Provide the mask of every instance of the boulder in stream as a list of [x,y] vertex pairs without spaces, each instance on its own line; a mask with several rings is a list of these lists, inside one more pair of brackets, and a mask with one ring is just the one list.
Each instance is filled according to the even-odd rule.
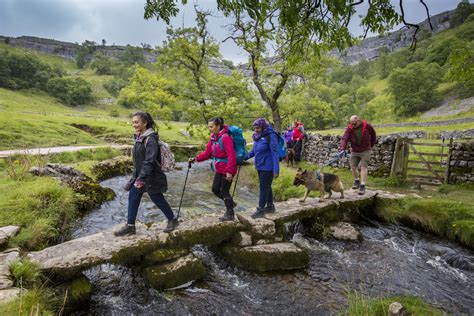
[[199,259],[190,254],[174,261],[153,266],[144,269],[144,274],[145,278],[153,288],[160,290],[164,289],[173,288],[191,281],[203,278],[207,273],[206,269]]
[[330,229],[334,238],[339,239],[337,240],[358,241],[358,242],[362,241],[362,235],[355,227],[348,223],[340,222],[338,223],[330,226]]
[[237,266],[246,270],[250,270],[263,272],[266,271],[287,270],[303,268],[309,264],[309,256],[305,251],[291,243],[274,243],[240,248],[229,245],[225,245],[221,250],[221,252],[225,258]]

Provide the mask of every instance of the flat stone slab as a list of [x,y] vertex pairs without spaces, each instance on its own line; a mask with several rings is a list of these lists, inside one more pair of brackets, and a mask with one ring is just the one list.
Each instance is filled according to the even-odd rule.
[[326,199],[320,202],[320,198],[309,198],[303,203],[299,202],[299,199],[290,199],[284,202],[275,203],[276,209],[275,213],[266,214],[264,218],[272,220],[277,224],[293,221],[299,219],[307,218],[316,216],[326,211],[336,209],[340,209],[343,211],[373,205],[377,192],[367,190],[363,196],[358,195],[356,191],[352,190],[348,190],[344,192],[345,198],[343,199],[336,198]]
[[143,224],[137,223],[137,235],[119,237],[113,236],[113,231],[117,230],[120,226],[95,234],[72,240],[35,252],[28,253],[28,258],[33,262],[37,263],[43,271],[53,273],[63,278],[71,278],[87,268],[107,262],[122,264],[135,262],[141,260],[141,256],[151,253],[156,249],[165,248],[185,248],[196,244],[215,245],[231,238],[238,230],[243,230],[243,226],[238,221],[226,222],[220,222],[217,214],[210,214],[195,219],[181,220],[176,230],[169,234],[162,232],[166,225],[165,221],[153,224],[149,228]]
[[226,259],[242,269],[262,272],[266,271],[287,270],[305,268],[309,263],[309,255],[302,249],[291,243],[276,243],[272,244],[268,244],[240,248],[228,245],[222,248],[222,253]]
[[[208,214],[192,219],[181,218],[180,223],[176,230],[168,234],[162,232],[166,225],[165,221],[147,226],[137,223],[137,235],[121,237],[115,237],[112,232],[120,227],[119,226],[96,234],[76,239],[35,252],[28,254],[29,259],[38,264],[44,272],[50,272],[62,278],[71,278],[90,267],[108,262],[122,264],[135,263],[142,260],[144,256],[158,249],[169,248],[189,248],[197,244],[212,246],[231,239],[237,232],[245,231],[250,227],[250,233],[255,229],[256,225],[251,225],[250,210],[246,212],[239,212],[238,217],[248,224],[247,226],[237,221],[219,222],[219,214]],[[368,191],[362,196],[351,190],[347,190],[345,199],[336,198],[319,203],[319,199],[308,198],[305,203],[300,203],[296,198],[285,202],[275,203],[276,213],[267,214],[264,219],[255,221],[255,223],[262,223],[262,228],[269,232],[273,232],[272,227],[291,221],[316,216],[330,210],[344,211],[373,205],[376,192]]]
[[275,223],[271,220],[265,218],[261,218],[253,219],[249,214],[241,213],[237,213],[237,217],[242,224],[246,226],[249,231],[251,235],[257,238],[269,238],[275,236]]
[[9,265],[13,262],[19,258],[19,252],[17,251],[10,251],[12,252],[2,253],[0,255],[0,289],[5,289],[9,288],[13,286],[13,282],[10,278],[11,273],[10,272]]

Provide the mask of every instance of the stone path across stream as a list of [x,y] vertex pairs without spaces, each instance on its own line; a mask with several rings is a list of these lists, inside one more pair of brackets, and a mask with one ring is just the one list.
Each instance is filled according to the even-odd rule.
[[332,199],[321,202],[316,198],[308,198],[306,203],[301,203],[296,199],[291,199],[285,202],[275,203],[277,211],[272,214],[267,214],[265,218],[253,220],[250,216],[250,211],[236,213],[239,220],[227,222],[220,222],[217,214],[210,214],[193,218],[181,218],[178,228],[170,234],[163,233],[165,222],[154,223],[148,226],[141,224],[137,224],[137,235],[122,237],[114,237],[113,232],[117,227],[88,236],[72,240],[36,252],[32,252],[27,255],[32,261],[37,263],[44,272],[51,273],[62,278],[71,278],[90,267],[105,263],[128,264],[140,259],[140,257],[157,249],[168,248],[188,248],[198,244],[209,246],[216,245],[231,239],[237,232],[246,231],[253,235],[261,235],[263,239],[282,230],[284,223],[306,218],[314,217],[328,211],[347,212],[374,205],[376,196],[388,195],[382,192],[367,191],[364,196],[359,196],[356,192],[348,190],[344,199]]

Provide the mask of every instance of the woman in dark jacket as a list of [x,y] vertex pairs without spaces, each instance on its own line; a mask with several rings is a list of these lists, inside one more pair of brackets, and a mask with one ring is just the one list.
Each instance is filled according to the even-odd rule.
[[133,115],[132,123],[135,130],[133,152],[133,162],[134,166],[133,177],[129,183],[130,188],[128,203],[128,219],[126,225],[114,233],[117,237],[136,233],[135,224],[138,210],[143,193],[147,192],[151,199],[162,211],[168,220],[167,226],[163,232],[171,232],[177,226],[178,222],[163,194],[167,189],[167,179],[159,164],[161,158],[160,151],[160,147],[158,143],[158,134],[154,131],[155,123],[150,115],[145,112],[138,112]]
[[273,129],[267,120],[263,118],[259,118],[253,122],[254,132],[252,137],[254,141],[253,148],[246,156],[245,161],[255,156],[255,167],[258,172],[259,180],[259,204],[256,210],[251,216],[254,218],[263,217],[265,213],[270,213],[275,212],[275,207],[273,203],[272,182],[274,178],[278,177],[279,173],[279,164],[278,139]]

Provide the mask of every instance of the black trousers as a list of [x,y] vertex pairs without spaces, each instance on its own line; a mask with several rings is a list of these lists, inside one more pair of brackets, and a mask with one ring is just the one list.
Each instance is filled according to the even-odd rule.
[[226,180],[226,176],[225,174],[215,173],[215,174],[212,187],[212,191],[215,195],[221,199],[223,199],[226,205],[226,207],[230,206],[234,203],[233,202],[230,192],[231,184],[232,186],[232,181],[228,181]]
[[303,140],[299,140],[292,146],[295,151],[295,161],[301,161],[301,156]]

